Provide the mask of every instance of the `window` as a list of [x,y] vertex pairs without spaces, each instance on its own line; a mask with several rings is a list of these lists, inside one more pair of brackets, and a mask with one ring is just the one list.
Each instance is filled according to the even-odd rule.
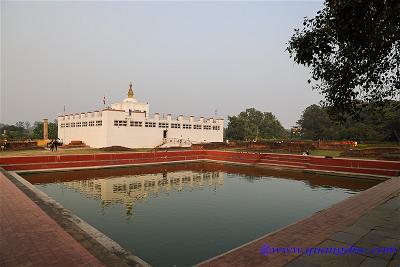
[[200,126],[202,125],[197,124],[193,125],[193,128],[196,129],[201,129],[202,127]]
[[76,127],[81,127],[81,122],[77,122],[76,125]]
[[175,123],[171,123],[171,128],[181,128],[180,125],[181,124]]
[[70,127],[75,127],[75,123],[71,123]]
[[220,130],[220,126],[213,126],[213,130]]
[[191,129],[191,127],[192,129],[191,124],[183,124],[183,129]]
[[131,121],[130,124],[130,126],[135,127],[142,127],[142,122],[140,121]]
[[64,128],[65,127],[65,123],[61,123],[61,128]]
[[113,193],[122,192],[126,192],[126,185],[124,184],[114,184],[113,187]]
[[145,127],[156,127],[156,123],[154,122],[145,122]]
[[211,126],[209,125],[204,125],[203,128],[205,130],[211,130]]
[[87,127],[88,126],[88,122],[82,122],[82,127]]
[[94,126],[94,121],[89,121],[89,125],[88,123],[89,126]]
[[219,178],[220,176],[221,175],[217,172],[213,172],[215,173],[212,173],[212,178]]
[[169,123],[159,123],[159,128],[168,128],[169,127]]
[[119,120],[114,120],[114,126],[127,126],[127,121],[123,120],[125,121]]
[[96,121],[96,126],[102,126],[102,122],[103,121],[100,120]]
[[132,184],[133,189],[138,189],[142,187],[142,186],[141,182],[135,182],[130,185],[131,186]]
[[70,123],[66,123],[66,127],[70,127]]

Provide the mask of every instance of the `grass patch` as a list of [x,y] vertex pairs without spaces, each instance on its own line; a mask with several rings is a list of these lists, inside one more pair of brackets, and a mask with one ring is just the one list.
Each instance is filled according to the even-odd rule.
[[311,150],[310,153],[310,155],[317,156],[324,156],[339,157],[340,155],[343,151],[331,150]]
[[359,144],[354,148],[356,149],[360,149],[377,148],[386,148],[391,147],[389,148],[395,147],[399,148],[400,147],[399,143],[372,143],[370,144]]

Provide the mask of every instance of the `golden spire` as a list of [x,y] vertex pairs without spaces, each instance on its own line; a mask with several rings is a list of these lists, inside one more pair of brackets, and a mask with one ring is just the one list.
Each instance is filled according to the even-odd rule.
[[130,82],[129,87],[128,94],[128,98],[133,98],[134,96],[133,90],[132,87],[132,82]]

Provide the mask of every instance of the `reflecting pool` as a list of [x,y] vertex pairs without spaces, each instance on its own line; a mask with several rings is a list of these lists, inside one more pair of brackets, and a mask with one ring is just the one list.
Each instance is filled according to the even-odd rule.
[[83,170],[75,171],[29,174],[23,174],[25,178],[65,207],[153,266],[190,266],[222,253],[312,214],[374,185],[378,182],[356,180],[291,171],[279,171],[262,168],[230,165],[214,163],[186,163],[110,169]]

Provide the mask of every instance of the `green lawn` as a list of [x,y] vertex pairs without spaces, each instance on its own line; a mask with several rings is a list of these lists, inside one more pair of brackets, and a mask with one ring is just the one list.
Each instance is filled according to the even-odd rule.
[[400,146],[398,143],[374,143],[372,144],[359,144],[354,148],[359,149],[377,148],[394,147],[395,147],[399,148]]
[[310,155],[317,156],[324,156],[339,157],[340,155],[343,151],[331,150],[311,150],[310,153]]

